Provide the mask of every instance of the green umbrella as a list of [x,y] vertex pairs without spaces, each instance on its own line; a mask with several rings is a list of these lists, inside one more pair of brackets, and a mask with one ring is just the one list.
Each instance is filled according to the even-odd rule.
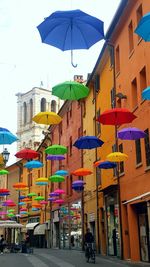
[[29,197],[36,196],[37,196],[37,194],[33,192],[30,193],[26,195]]
[[16,216],[12,213],[7,214],[8,217],[12,217]]
[[8,213],[13,213],[15,210],[14,209],[10,209],[9,208]]
[[52,88],[52,95],[58,96],[60,99],[65,100],[79,100],[79,99],[87,97],[89,93],[89,88],[81,83],[74,81],[67,81],[63,83],[57,85]]
[[6,170],[2,170],[4,169],[0,170],[0,175],[3,175],[8,174],[10,173]]
[[38,196],[35,198],[33,199],[36,200],[40,201],[46,199],[42,196]]
[[65,146],[59,145],[53,145],[51,146],[50,146],[45,149],[45,153],[48,154],[57,155],[61,155],[67,153],[67,148]]
[[52,175],[54,176],[50,176],[49,179],[51,182],[63,182],[65,180],[64,176],[56,175]]

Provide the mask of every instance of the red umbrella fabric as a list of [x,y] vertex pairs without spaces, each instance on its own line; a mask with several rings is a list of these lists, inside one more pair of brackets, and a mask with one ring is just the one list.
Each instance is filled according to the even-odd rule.
[[97,119],[97,121],[105,125],[120,125],[126,123],[130,123],[137,117],[134,114],[127,109],[125,108],[115,108],[113,109],[107,110],[100,115]]
[[14,155],[18,158],[29,159],[37,158],[39,155],[39,153],[34,150],[28,149],[24,149],[19,151]]

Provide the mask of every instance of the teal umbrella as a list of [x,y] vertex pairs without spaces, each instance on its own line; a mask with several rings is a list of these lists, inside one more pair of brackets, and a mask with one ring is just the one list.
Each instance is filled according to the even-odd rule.
[[84,98],[88,96],[89,92],[90,91],[88,87],[78,82],[74,81],[67,81],[63,83],[61,83],[57,85],[52,88],[52,95],[54,95],[58,97],[63,100],[78,100]]
[[51,146],[50,146],[45,149],[45,153],[48,154],[57,155],[61,155],[67,153],[67,148],[65,146],[59,145],[53,145]]

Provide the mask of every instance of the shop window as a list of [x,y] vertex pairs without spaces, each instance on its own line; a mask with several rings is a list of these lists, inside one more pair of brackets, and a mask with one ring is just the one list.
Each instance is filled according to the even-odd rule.
[[43,98],[41,100],[41,112],[47,111],[46,110],[46,100],[47,99]]
[[129,54],[133,51],[134,47],[133,32],[133,25],[132,21],[131,21],[128,27],[128,31],[129,41]]
[[141,163],[142,162],[141,147],[141,143],[140,139],[136,139],[138,140],[135,140],[135,144],[136,156],[136,163],[137,165]]
[[149,133],[149,129],[147,129],[145,130],[146,136],[144,139],[145,145],[145,150],[146,162],[146,166],[150,166],[150,146]]
[[140,72],[140,85],[141,93],[147,86],[146,73],[146,67],[144,66],[142,70]]
[[[138,25],[140,21],[143,16],[143,12],[142,3],[138,8],[136,12],[137,20],[137,25]],[[142,39],[141,38],[138,34],[138,40]]]
[[132,95],[132,107],[133,109],[137,107],[138,103],[138,99],[137,88],[137,79],[136,78],[132,81],[131,85]]
[[116,73],[117,75],[120,71],[120,51],[119,44],[116,49]]
[[24,126],[27,122],[27,105],[25,101],[23,104],[23,114],[24,122]]
[[[120,162],[119,165],[119,172],[120,174],[124,173],[124,162]],[[123,144],[119,144],[119,152],[123,153]]]
[[[101,132],[101,124],[98,122],[96,122],[96,135],[99,135]],[[100,109],[98,109],[96,113],[97,113],[97,117],[96,115],[97,119],[100,117]]]
[[30,107],[30,122],[32,122],[33,114],[33,100],[31,98],[29,103]]
[[51,110],[52,112],[56,112],[56,102],[57,101],[53,100],[51,102]]

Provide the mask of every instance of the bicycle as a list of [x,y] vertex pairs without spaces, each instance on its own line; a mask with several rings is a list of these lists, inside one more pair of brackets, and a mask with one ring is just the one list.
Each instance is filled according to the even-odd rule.
[[94,243],[86,243],[85,254],[85,256],[87,260],[88,263],[89,261],[90,259],[94,264],[96,260],[95,257]]

